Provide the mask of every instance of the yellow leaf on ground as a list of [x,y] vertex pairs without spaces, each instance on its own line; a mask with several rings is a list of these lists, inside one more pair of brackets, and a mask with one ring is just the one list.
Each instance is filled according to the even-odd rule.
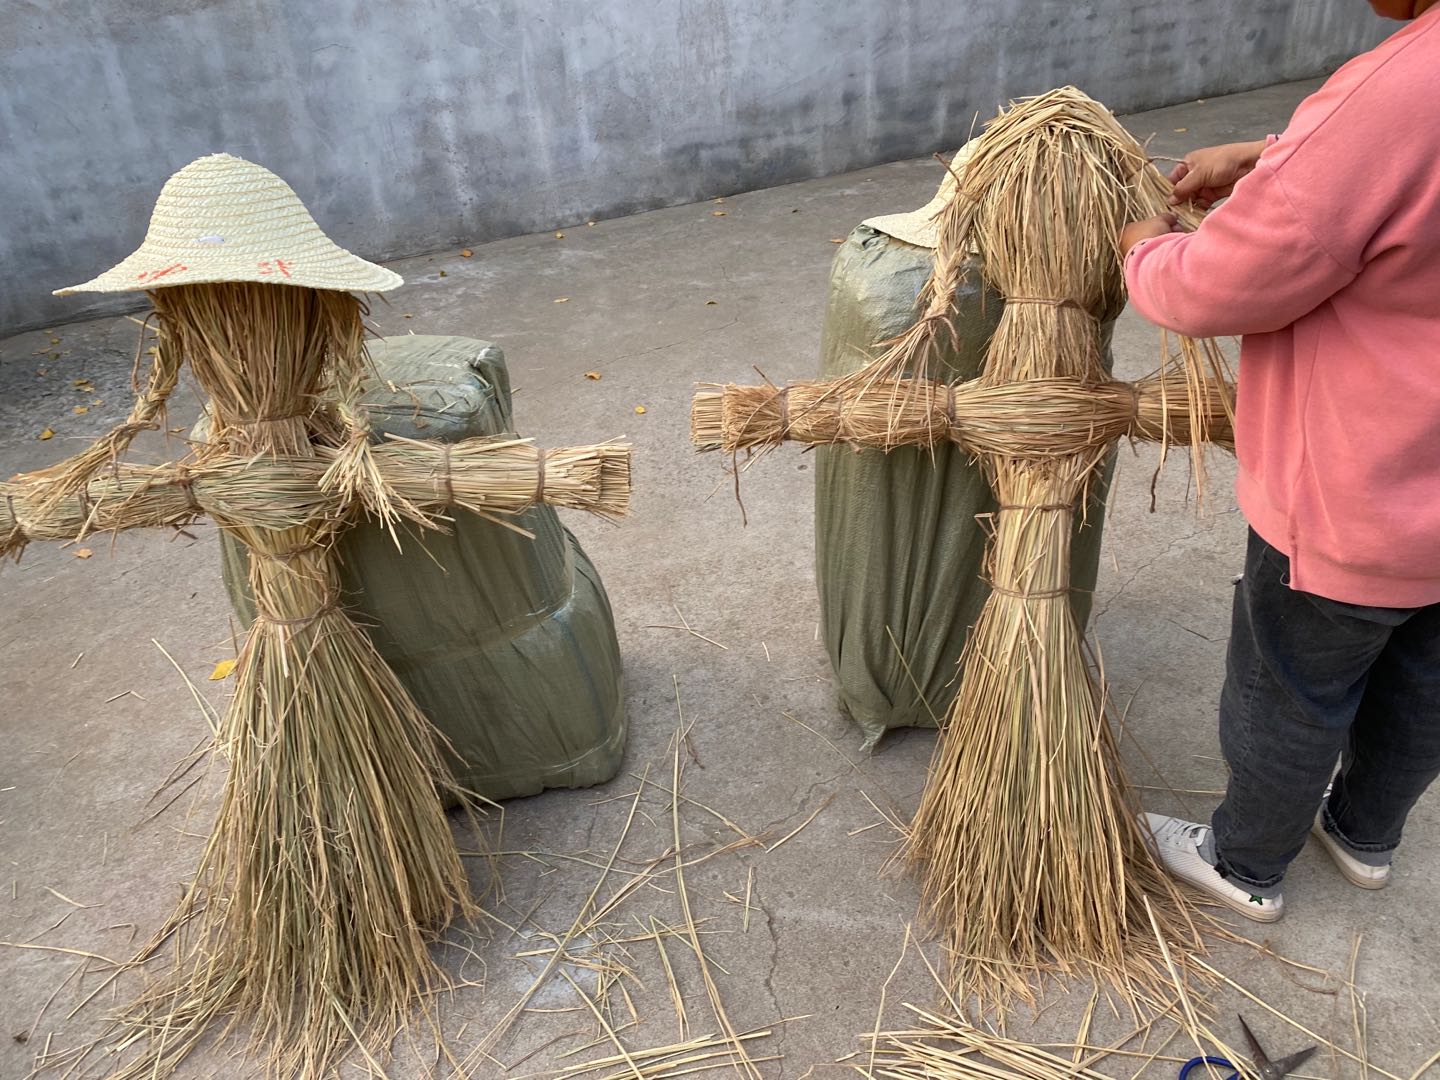
[[598,381],[603,377],[600,371],[588,371],[584,373],[584,378],[594,381]]
[[723,203],[726,201],[725,197],[718,197],[713,200],[716,203]]
[[718,305],[718,301],[713,299],[705,301],[706,306]]
[[415,316],[412,315],[414,314],[406,313],[401,316],[406,319],[411,319]]
[[637,414],[645,414],[647,411],[646,407],[642,405],[636,405],[633,411]]
[[829,243],[836,244],[844,244],[844,237],[840,238],[832,238]]
[[209,681],[220,681],[230,676],[235,669],[237,661],[233,658],[218,662],[208,677]]
[[556,231],[554,235],[556,239],[562,239],[565,237],[565,233],[562,231]]
[[94,553],[91,549],[85,548],[80,548],[73,553],[75,558],[82,559],[88,559],[92,557]]
[[598,223],[594,220],[590,220],[586,222],[587,227],[593,227]]
[[38,439],[42,441],[52,439],[56,433],[50,427],[46,427],[38,436]]
[[727,212],[722,210],[712,211],[712,216],[720,217],[723,216],[727,216]]
[[469,258],[473,256],[473,251],[468,248],[460,250],[460,256],[465,258]]
[[561,297],[557,298],[552,302],[558,304],[565,303],[569,302],[570,298],[568,297]]
[[73,407],[73,412],[76,414],[84,414],[89,411],[89,407],[82,405]]
[[1188,127],[1180,127],[1174,129],[1174,133],[1188,133]]

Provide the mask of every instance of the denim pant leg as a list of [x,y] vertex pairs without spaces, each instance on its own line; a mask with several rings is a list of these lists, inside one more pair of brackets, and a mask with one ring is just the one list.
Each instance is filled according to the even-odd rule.
[[1362,861],[1385,866],[1400,840],[1405,820],[1421,794],[1440,774],[1440,604],[1415,610],[1393,633],[1372,670],[1326,811],[1325,826]]
[[1345,605],[1291,589],[1288,584],[1288,559],[1251,531],[1245,573],[1236,590],[1226,676],[1220,707],[1220,743],[1231,774],[1225,798],[1212,817],[1214,853],[1221,875],[1261,895],[1276,895],[1286,867],[1300,851],[1348,737],[1367,685],[1368,674],[1404,613]]

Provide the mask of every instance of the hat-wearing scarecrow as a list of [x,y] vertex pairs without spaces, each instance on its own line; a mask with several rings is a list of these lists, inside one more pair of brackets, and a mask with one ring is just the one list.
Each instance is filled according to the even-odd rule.
[[[430,525],[446,505],[504,516],[544,501],[618,516],[628,500],[629,448],[611,445],[543,453],[523,440],[372,444],[354,395],[365,360],[362,292],[385,292],[403,283],[397,275],[340,249],[323,234],[288,184],[256,164],[216,154],[188,165],[163,186],[143,245],[110,272],[59,293],[146,291],[154,306],[159,340],[147,386],[127,421],[75,459],[0,487],[0,552],[18,552],[29,539],[76,537],[95,530],[181,524],[205,514],[247,547],[257,615],[238,659],[236,686],[217,739],[230,768],[212,835],[178,909],[136,961],[170,943],[177,958],[118,1019],[112,1058],[103,1064],[121,1078],[169,1073],[209,1033],[246,1023],[274,1071],[318,1075],[331,1069],[352,1039],[376,1047],[389,1039],[421,998],[443,978],[428,948],[448,922],[473,910],[464,869],[437,791],[448,783],[436,734],[364,633],[340,606],[331,542],[361,515]],[[115,456],[156,420],[185,363],[208,398],[211,435],[183,463],[145,467],[119,464]]]
[[[1184,341],[1159,375],[1135,384],[1113,381],[1105,368],[1102,325],[1124,305],[1124,281],[1116,240],[1125,222],[1166,208],[1169,189],[1140,146],[1103,107],[1071,87],[1018,103],[1001,114],[973,144],[942,205],[919,213],[917,239],[927,241],[933,220],[935,255],[916,318],[867,365],[842,379],[776,386],[706,388],[694,400],[691,436],[703,449],[767,448],[788,441],[888,449],[953,443],[980,460],[995,499],[984,565],[990,586],[965,647],[958,686],[907,843],[928,912],[948,948],[953,986],[993,1000],[1032,995],[1029,976],[1041,970],[1109,975],[1126,985],[1164,983],[1169,977],[1158,935],[1199,944],[1179,895],[1156,866],[1131,803],[1099,682],[1086,664],[1081,626],[1072,607],[1071,547],[1077,521],[1118,437],[1192,445],[1197,468],[1204,443],[1230,444],[1233,390],[1215,343]],[[984,365],[977,378],[953,384],[941,377],[937,362],[962,332],[956,301],[977,278],[1003,303],[984,338]]]

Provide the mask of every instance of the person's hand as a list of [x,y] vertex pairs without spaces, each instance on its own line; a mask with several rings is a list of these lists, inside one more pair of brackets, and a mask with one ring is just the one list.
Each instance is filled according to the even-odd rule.
[[1230,195],[1235,184],[1254,169],[1266,145],[1265,140],[1255,142],[1235,143],[1197,150],[1190,153],[1172,170],[1170,178],[1174,185],[1174,192],[1170,199],[1171,206],[1189,202],[1202,209],[1208,209],[1216,202]]
[[1131,248],[1142,241],[1184,231],[1176,215],[1165,213],[1145,220],[1129,223],[1120,234],[1119,245],[1122,258],[1128,254]]

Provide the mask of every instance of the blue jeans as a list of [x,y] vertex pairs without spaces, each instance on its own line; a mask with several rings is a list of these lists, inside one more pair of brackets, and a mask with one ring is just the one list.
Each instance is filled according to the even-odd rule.
[[1408,812],[1440,772],[1440,603],[1416,609],[1386,609],[1344,604],[1289,588],[1289,559],[1251,531],[1244,576],[1236,588],[1226,676],[1220,704],[1220,743],[1231,773],[1226,796],[1212,817],[1214,855],[1220,874],[1260,895],[1277,896],[1285,870],[1302,849],[1328,783],[1335,781],[1323,813],[1324,827],[1365,863],[1384,866],[1399,843]]

